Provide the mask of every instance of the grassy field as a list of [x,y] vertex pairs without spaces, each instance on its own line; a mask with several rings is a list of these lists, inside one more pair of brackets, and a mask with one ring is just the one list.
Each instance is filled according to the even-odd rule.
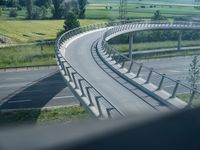
[[[15,42],[19,43],[34,42],[40,40],[40,41],[43,40],[55,39],[58,32],[62,29],[63,29],[64,20],[38,20],[34,21],[16,20],[0,20],[0,35],[2,35],[6,36],[10,38]],[[105,20],[91,20],[85,19],[87,20],[80,20],[81,27],[89,24],[95,24],[107,21]]]
[[52,44],[48,45],[36,45],[18,46],[12,47],[0,48],[0,68],[9,67],[25,66],[40,65],[45,65],[54,64],[56,63],[55,60],[54,45]]
[[[149,18],[153,15],[156,10],[160,10],[163,15],[170,18],[177,16],[183,16],[194,15],[198,15],[200,12],[200,10],[199,9],[195,9],[193,4],[183,4],[164,2],[143,1],[141,2],[137,2],[133,3],[129,2],[127,7],[128,13],[127,17],[128,16],[130,18]],[[87,4],[86,17],[89,18],[100,18],[98,19],[107,18],[109,19],[116,18],[119,16],[119,9],[118,11],[119,5],[119,1],[117,4],[114,0],[113,2],[109,2],[108,5],[106,2],[102,3],[96,3],[94,2],[88,5]],[[112,6],[112,8],[111,10],[107,10],[106,8],[107,4],[108,6]],[[141,6],[143,6],[146,8],[141,8]],[[150,7],[153,6],[155,7]]]
[[[153,42],[137,43],[133,44],[133,49],[134,51],[149,50],[155,49],[168,48],[173,48],[177,46],[177,42],[175,41],[165,41],[163,42]],[[128,52],[128,44],[113,44],[112,46],[115,48],[120,52]],[[183,41],[182,44],[183,47],[192,46],[200,46],[200,40],[195,40],[197,41]]]
[[70,122],[68,123],[75,121],[88,118],[89,117],[88,115],[82,107],[71,107],[67,108],[59,108],[53,109],[35,110],[25,110],[10,112],[0,112],[0,127],[5,126],[16,126],[27,124],[35,124],[33,125],[45,124],[61,122]]

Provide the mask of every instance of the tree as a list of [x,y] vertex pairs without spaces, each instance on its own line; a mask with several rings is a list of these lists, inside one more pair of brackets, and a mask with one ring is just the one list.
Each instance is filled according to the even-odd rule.
[[2,6],[6,5],[6,0],[0,0],[0,6]]
[[2,14],[2,8],[0,8],[0,17]]
[[66,16],[65,22],[64,23],[64,27],[63,25],[64,29],[65,32],[78,27],[80,26],[80,24],[75,14],[71,12],[69,12]]
[[192,88],[197,88],[198,86],[197,87],[198,82],[200,79],[200,61],[199,61],[197,56],[195,56],[192,61],[190,65],[189,72],[189,77],[188,75],[187,79],[190,84]]
[[79,14],[79,18],[84,19],[85,17],[85,10],[87,9],[85,9],[87,2],[87,0],[78,0],[79,8],[79,12],[80,10]]
[[62,5],[64,0],[52,0],[53,4],[53,11],[52,9],[53,14],[53,18],[57,19],[61,19],[62,17]]
[[59,36],[65,32],[66,32],[75,28],[80,27],[80,24],[76,16],[73,12],[69,12],[66,16],[65,18],[66,18],[63,26],[64,30],[62,30],[56,35]]
[[13,9],[11,11],[10,9],[9,16],[11,17],[15,17],[19,14],[17,14],[17,10]]
[[154,13],[154,17],[153,15],[152,20],[165,20],[167,18],[163,16],[162,16],[159,10],[158,10]]
[[6,7],[17,7],[18,3],[18,1],[16,0],[8,0],[6,5],[8,6]]
[[32,19],[33,17],[33,0],[27,0],[26,4],[27,12],[27,17],[28,19]]

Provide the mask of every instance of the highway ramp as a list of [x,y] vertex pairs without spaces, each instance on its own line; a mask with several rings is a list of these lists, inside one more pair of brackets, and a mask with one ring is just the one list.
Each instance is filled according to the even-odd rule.
[[[97,31],[89,32],[86,34],[77,36],[71,39],[73,42],[71,40],[70,44],[65,44],[65,57],[67,60],[75,69],[78,72],[88,81],[107,99],[120,111],[126,115],[136,115],[144,113],[154,113],[164,111],[162,112],[171,111],[168,107],[164,105],[160,102],[156,101],[141,91],[137,90],[141,95],[136,94],[129,89],[125,88],[122,84],[118,82],[100,67],[95,61],[92,55],[91,51],[93,43],[102,36],[105,30],[99,30],[101,31],[95,30]],[[137,87],[132,86],[133,91]],[[152,102],[148,103],[144,99]],[[106,69],[109,70],[108,66]],[[153,106],[151,105],[153,102]]]

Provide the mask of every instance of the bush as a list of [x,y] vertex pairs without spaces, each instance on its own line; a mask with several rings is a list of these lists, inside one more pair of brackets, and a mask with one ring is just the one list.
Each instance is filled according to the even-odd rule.
[[2,8],[0,8],[0,17],[2,14]]
[[17,10],[13,9],[11,11],[10,9],[9,16],[12,17],[17,17],[18,13],[17,15]]
[[70,12],[66,15],[66,19],[64,23],[64,27],[63,25],[65,31],[68,31],[72,29],[76,28],[80,26],[80,24],[75,14],[71,12]]

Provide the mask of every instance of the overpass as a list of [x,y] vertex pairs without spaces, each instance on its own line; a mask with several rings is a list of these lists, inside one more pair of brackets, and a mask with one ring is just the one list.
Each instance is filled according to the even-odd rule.
[[[124,117],[129,115],[136,116],[142,114],[171,112],[181,110],[190,107],[195,96],[199,94],[199,90],[192,89],[178,81],[168,78],[165,74],[161,74],[155,71],[151,68],[146,67],[142,64],[135,62],[132,58],[132,42],[130,42],[129,56],[129,57],[122,55],[109,45],[108,41],[112,38],[126,33],[130,34],[130,41],[134,32],[149,30],[200,30],[200,24],[191,22],[187,23],[183,22],[176,22],[172,23],[166,22],[116,22],[93,25],[74,29],[63,34],[57,41],[55,47],[57,63],[64,78],[64,79],[74,94],[79,100],[81,103],[91,114],[100,119]],[[177,92],[181,87],[189,93],[191,93],[187,103],[182,101],[181,99],[177,97]],[[174,83],[174,87],[171,88],[171,91],[166,91],[164,85],[166,81]],[[180,50],[181,34],[180,34],[178,42],[178,50]],[[142,75],[142,72],[145,72],[146,76]],[[156,77],[156,82],[152,79]]]

